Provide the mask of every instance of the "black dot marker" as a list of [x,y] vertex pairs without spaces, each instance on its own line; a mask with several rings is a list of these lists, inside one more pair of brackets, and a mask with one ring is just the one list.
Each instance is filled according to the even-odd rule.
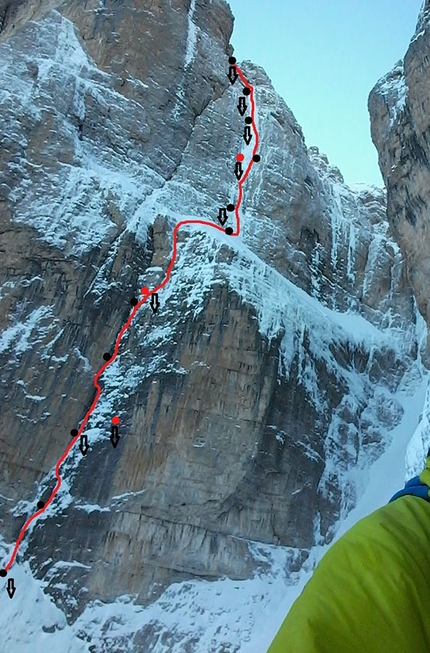
[[250,95],[250,89],[246,87],[243,90],[243,94],[246,95]]
[[233,233],[233,228],[231,227],[226,227],[225,229],[225,233],[228,235],[232,235]]
[[45,507],[45,503],[42,501],[38,501],[37,504],[37,509],[39,510]]
[[111,354],[106,352],[106,353],[103,354],[103,359],[107,361],[111,359]]
[[251,124],[252,122],[252,117],[249,116],[245,118],[245,123],[247,124]]
[[136,306],[138,303],[138,299],[134,297],[130,300],[130,304],[133,306]]
[[256,154],[254,155],[253,156],[253,161],[255,162],[259,162],[261,159],[260,155]]
[[236,58],[234,56],[230,56],[232,57],[229,57],[229,64],[233,65],[236,64]]
[[226,210],[230,212],[234,211],[234,205],[230,203],[231,204],[228,204],[226,208],[228,209]]
[[70,434],[72,437],[76,437],[78,434],[78,430],[76,429],[71,429]]
[[1,571],[0,569],[0,577],[5,577],[7,576],[7,572],[6,569],[2,569]]

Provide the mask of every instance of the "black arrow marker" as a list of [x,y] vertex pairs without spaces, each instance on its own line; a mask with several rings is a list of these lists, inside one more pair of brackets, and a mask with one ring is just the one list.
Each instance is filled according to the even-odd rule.
[[151,295],[151,299],[150,304],[152,309],[154,313],[156,313],[159,307],[158,293],[154,293]]
[[84,455],[85,456],[89,448],[88,441],[88,437],[85,433],[80,436],[80,441],[79,448],[83,456]]
[[247,125],[246,127],[245,125],[243,137],[248,146],[252,138],[251,129],[249,125]]
[[11,578],[8,580],[8,584],[6,589],[10,598],[12,599],[15,593],[16,589],[15,585],[14,584],[14,580],[15,579]]
[[219,209],[218,220],[223,227],[226,221],[227,221],[228,217],[227,218],[226,208],[221,208]]
[[233,85],[238,77],[238,74],[235,66],[230,66],[229,68],[229,72],[227,75],[231,83]]
[[245,102],[245,97],[241,96],[239,99],[238,109],[241,116],[243,116],[245,113],[247,109],[246,100]]
[[239,181],[243,173],[241,162],[237,161],[235,165],[235,175]]
[[116,448],[120,438],[118,431],[118,426],[116,425],[112,425],[111,430],[111,434],[110,439],[114,448]]

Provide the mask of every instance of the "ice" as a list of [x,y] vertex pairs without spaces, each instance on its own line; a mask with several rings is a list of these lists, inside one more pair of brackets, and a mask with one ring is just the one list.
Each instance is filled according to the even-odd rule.
[[[119,407],[141,382],[163,370],[187,375],[187,371],[155,350],[171,340],[179,316],[196,319],[215,285],[225,285],[253,310],[259,331],[269,344],[280,336],[279,375],[288,380],[295,355],[299,361],[299,380],[319,411],[326,411],[326,403],[314,361],[320,361],[345,384],[346,391],[330,426],[325,448],[326,463],[319,490],[330,495],[330,475],[336,474],[343,492],[341,520],[337,525],[336,539],[357,520],[383,504],[402,486],[406,478],[419,472],[430,440],[430,405],[429,376],[418,357],[414,362],[410,356],[414,341],[424,342],[427,331],[417,311],[417,326],[395,327],[393,314],[371,322],[352,309],[341,312],[325,306],[318,269],[323,251],[316,249],[311,260],[313,294],[309,295],[252,252],[252,235],[259,225],[276,233],[274,223],[241,207],[242,235],[233,239],[209,227],[189,225],[182,228],[177,261],[168,284],[159,291],[166,321],[161,327],[143,329],[138,318],[151,308],[146,304],[137,312],[133,328],[143,349],[150,348],[154,354],[138,363],[127,360],[127,335],[123,339],[118,356],[102,374],[103,392],[85,430],[90,446],[107,438],[113,412],[122,416]],[[155,633],[152,653],[206,653],[210,648],[241,653],[262,653],[269,645],[288,610],[327,548],[322,542],[318,514],[314,520],[314,546],[301,572],[288,572],[289,564],[301,554],[299,550],[248,541],[249,554],[262,566],[252,579],[241,581],[227,579],[175,583],[147,608],[137,604],[135,596],[122,596],[112,603],[90,602],[74,624],[67,625],[65,616],[42,590],[57,571],[76,566],[90,569],[76,561],[57,561],[43,583],[33,576],[27,563],[16,562],[11,573],[17,585],[17,596],[11,601],[3,590],[0,628],[9,653],[36,653],[53,650],[69,653],[88,652],[99,645],[107,651],[132,651],[134,634],[146,627]],[[78,257],[114,234],[114,223],[105,211],[106,201],[113,201],[125,219],[124,229],[134,233],[140,243],[146,243],[148,228],[158,214],[166,215],[171,229],[180,220],[213,219],[219,207],[215,199],[177,176],[167,182],[144,164],[130,160],[117,160],[111,151],[97,152],[91,144],[76,143],[77,163],[63,163],[52,181],[55,192],[48,203],[42,188],[13,218],[35,227],[46,241]],[[40,43],[31,56],[38,62],[40,87],[58,74],[72,86],[71,108],[77,118],[85,118],[85,93],[90,93],[103,106],[130,108],[123,96],[114,93],[82,48],[71,23],[54,12],[41,24]],[[362,447],[356,463],[350,437],[342,450],[344,466],[340,469],[337,436],[341,424],[340,409],[368,400],[367,416],[376,420],[369,396],[402,413],[398,426],[384,434],[382,456]],[[360,224],[345,211],[353,192],[377,195],[383,190],[364,184],[345,186],[333,166],[319,172],[331,189],[332,265],[336,266],[340,248],[347,244],[347,276],[354,283],[355,253]],[[411,364],[398,390],[392,393],[382,386],[370,392],[368,378],[337,364],[330,347],[340,344],[370,352],[388,350]],[[12,117],[23,112],[41,121],[42,112],[32,84],[23,73],[25,61],[17,62],[7,44],[0,45],[2,101],[11,113],[10,135],[19,140],[19,127]],[[50,307],[41,306],[7,327],[0,336],[0,352],[17,357],[55,332],[41,354],[45,357],[61,334]],[[76,501],[70,491],[83,458],[76,443],[60,470],[63,481],[55,500],[36,521],[58,517],[68,506],[87,513],[113,511],[147,490],[112,496],[109,507]],[[389,100],[392,120],[405,105],[407,94],[400,64],[381,86]],[[110,270],[123,239],[118,236],[87,293],[96,304],[109,289]],[[53,488],[56,481],[52,468],[39,482],[30,501],[25,498],[12,507],[12,514],[24,518],[34,513],[40,489]],[[196,0],[190,0],[184,67],[192,65],[197,46]],[[365,292],[386,236],[385,222],[374,227],[364,285]],[[163,278],[162,267],[147,268],[139,277],[142,286],[151,275]],[[305,456],[315,460],[318,456],[304,438],[298,443]],[[90,373],[90,363],[76,347],[71,354]],[[268,111],[257,103],[256,124],[265,123]],[[261,191],[262,169],[255,171],[255,196]],[[273,436],[282,444],[286,434],[273,427]],[[14,287],[11,282],[1,287],[2,297]],[[12,547],[0,542],[3,559]],[[26,395],[37,403],[45,398],[40,394]],[[232,180],[229,195],[236,196],[237,184]],[[259,90],[262,105],[269,90]],[[226,251],[232,255],[232,263],[224,263]],[[19,552],[26,553],[27,533]],[[73,127],[64,121],[59,127],[67,131]],[[251,146],[242,149],[249,158]],[[27,191],[25,175],[21,192]],[[21,285],[41,279],[37,276]]]
[[[83,120],[85,116],[85,98],[89,95],[107,110],[112,106],[119,111],[133,111],[135,104],[113,90],[109,75],[100,71],[85,53],[77,37],[72,23],[56,12],[51,12],[43,21],[29,25],[27,29],[36,30],[32,36],[35,46],[30,55],[18,54],[6,43],[0,44],[0,86],[4,110],[0,119],[4,133],[13,135],[22,131],[17,116],[25,115],[30,123],[44,121],[44,111],[52,112],[54,125],[63,136],[65,149],[72,147],[70,141],[74,139],[73,163],[62,161],[60,156],[55,172],[34,164],[22,156],[13,164],[22,180],[10,193],[10,199],[16,203],[13,219],[35,228],[46,242],[63,250],[68,254],[80,256],[110,237],[116,227],[105,209],[109,203],[115,203],[142,241],[146,236],[147,220],[145,211],[139,213],[138,208],[143,199],[164,183],[164,179],[141,161],[133,161],[134,154],[129,147],[130,156],[125,160],[107,147],[96,151],[91,142],[78,140],[74,118]],[[67,92],[63,97],[52,97],[52,79],[59,78]],[[38,66],[38,83],[36,87],[28,78],[27,64]],[[27,167],[40,171],[38,184],[30,184]],[[73,90],[67,105],[69,89]]]
[[190,6],[188,14],[188,30],[186,47],[185,62],[185,67],[189,66],[194,58],[197,38],[197,27],[193,20],[193,18],[196,6],[196,0],[191,0]]
[[408,89],[406,85],[403,68],[403,61],[399,61],[393,69],[378,82],[378,91],[384,96],[390,116],[390,129],[398,122],[398,114],[405,108],[408,94]]
[[[135,604],[132,596],[119,597],[114,603],[91,602],[73,625],[67,625],[63,614],[42,591],[40,582],[33,577],[27,563],[14,565],[13,572],[19,598],[11,601],[6,597],[0,617],[3,639],[8,645],[8,653],[37,653],[48,650],[60,650],[66,653],[83,653],[90,650],[85,642],[105,640],[110,650],[133,651],[133,634],[150,624],[159,635],[150,653],[182,653],[191,642],[193,653],[207,653],[210,647],[221,648],[223,642],[238,653],[262,653],[267,649],[295,599],[299,595],[317,563],[329,547],[317,544],[311,549],[309,558],[301,571],[287,577],[286,570],[292,559],[299,554],[298,550],[249,542],[249,550],[255,559],[269,564],[269,570],[245,581],[223,579],[211,582],[201,581],[177,583],[168,588],[159,599],[147,608]],[[403,418],[393,434],[392,442],[386,451],[371,467],[360,500],[340,526],[334,541],[361,518],[385,504],[394,493],[403,486],[405,478],[405,457],[409,442],[415,441],[419,449],[419,416],[428,401],[429,374],[425,373],[411,394],[409,387],[395,395],[404,408]],[[163,643],[163,632],[175,633],[174,641]],[[420,471],[419,456],[412,472]],[[47,625],[55,628],[54,632],[43,632]],[[114,498],[118,500],[137,493],[128,493]],[[315,522],[316,533],[320,529]]]
[[420,9],[418,17],[417,22],[416,32],[411,42],[415,40],[425,33],[426,29],[428,26],[430,14],[430,7],[426,1],[427,0],[423,0],[422,5]]

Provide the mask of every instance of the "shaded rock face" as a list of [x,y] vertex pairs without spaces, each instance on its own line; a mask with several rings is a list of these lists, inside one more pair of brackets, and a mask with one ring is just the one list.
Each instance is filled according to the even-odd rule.
[[[296,568],[305,560],[311,545],[332,539],[337,522],[353,507],[361,491],[360,474],[382,453],[403,412],[395,394],[407,375],[413,376],[418,355],[415,308],[401,254],[385,218],[385,193],[373,187],[351,190],[317,147],[307,148],[299,125],[260,67],[247,62],[240,65],[255,91],[261,158],[244,185],[241,238],[233,239],[209,228],[186,226],[178,234],[178,257],[169,282],[159,294],[161,306],[155,315],[145,303],[121,342],[118,356],[101,376],[102,396],[86,427],[91,451],[83,458],[76,446],[60,469],[65,482],[58,496],[26,538],[24,555],[71,620],[94,598],[109,601],[127,593],[143,604],[151,603],[169,584],[191,578],[249,578],[261,564],[252,554],[252,541],[291,547]],[[0,248],[2,253],[0,318],[2,379],[1,450],[2,535],[11,543],[39,499],[47,499],[55,483],[53,468],[95,397],[93,379],[131,311],[129,300],[143,285],[153,289],[163,278],[172,255],[172,227],[180,219],[216,220],[218,208],[238,199],[233,159],[242,146],[243,120],[236,108],[240,82],[231,88],[227,76],[232,17],[225,2],[70,2],[4,4],[0,49],[3,110],[0,119]],[[119,414],[121,441],[115,450],[109,442],[110,419]],[[135,650],[145,650],[145,635],[141,633]]]
[[405,259],[408,278],[417,300],[418,306],[428,325],[430,320],[430,296],[428,286],[430,263],[428,254],[430,243],[429,227],[430,169],[429,159],[430,153],[429,135],[430,131],[430,90],[428,81],[430,65],[430,3],[425,2],[419,18],[416,32],[404,57],[384,78],[380,80],[370,94],[369,103],[373,140],[378,150],[380,166],[387,189],[387,215]]

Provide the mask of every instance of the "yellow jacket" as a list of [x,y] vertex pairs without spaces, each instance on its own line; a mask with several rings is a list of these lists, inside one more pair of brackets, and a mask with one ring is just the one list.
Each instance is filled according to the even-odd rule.
[[403,494],[406,490],[400,492],[387,504],[361,520],[333,544],[321,560],[301,594],[295,601],[267,653],[430,653],[430,503],[424,499],[424,487],[423,492],[422,497]]

